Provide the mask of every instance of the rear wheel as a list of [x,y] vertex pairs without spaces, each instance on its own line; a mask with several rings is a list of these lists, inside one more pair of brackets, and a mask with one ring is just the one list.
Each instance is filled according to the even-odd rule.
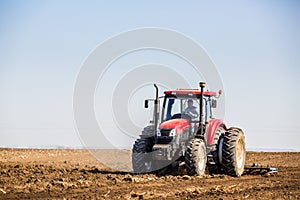
[[244,171],[244,167],[245,163],[246,155],[245,139],[244,134],[242,130],[237,128],[230,128],[225,134],[223,138],[222,147],[222,159],[221,161],[224,168],[225,173],[230,175],[233,176],[241,176]]
[[187,148],[186,154],[185,157],[185,163],[188,176],[189,175],[202,175],[205,173],[205,169],[207,160],[206,151],[206,144],[203,139],[197,138],[196,138],[192,140]]
[[225,129],[222,127],[220,125],[216,131],[212,144],[208,146],[208,150],[209,150],[207,157],[208,158],[207,163],[208,170],[210,174],[215,174],[220,173],[220,169],[221,167],[219,161],[219,154],[218,156],[219,148],[219,143],[222,136],[225,132]]
[[153,171],[154,167],[154,162],[152,161],[152,157],[151,153],[154,142],[153,143],[153,138],[142,138],[136,140],[132,150],[132,160],[133,172],[136,173],[147,173]]

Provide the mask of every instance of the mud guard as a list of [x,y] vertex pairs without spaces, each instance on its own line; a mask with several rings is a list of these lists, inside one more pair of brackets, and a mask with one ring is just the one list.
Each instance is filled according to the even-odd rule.
[[207,144],[210,145],[214,142],[213,141],[216,131],[220,125],[222,127],[226,130],[227,129],[226,126],[222,120],[218,119],[212,119],[207,122],[207,123],[205,136],[207,140]]

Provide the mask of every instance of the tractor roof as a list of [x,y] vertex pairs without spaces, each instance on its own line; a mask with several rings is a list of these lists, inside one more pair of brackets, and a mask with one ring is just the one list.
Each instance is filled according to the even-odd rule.
[[[178,89],[176,90],[170,90],[164,91],[164,94],[183,95],[200,95],[201,93],[202,92],[198,89]],[[215,96],[216,98],[217,94],[218,93],[211,91],[204,91],[203,94],[205,96]]]

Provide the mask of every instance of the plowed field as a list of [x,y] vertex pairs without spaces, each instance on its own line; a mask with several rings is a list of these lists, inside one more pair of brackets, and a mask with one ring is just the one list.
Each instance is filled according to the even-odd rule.
[[[187,176],[182,169],[177,173],[161,176],[157,176],[154,174],[134,175],[130,173],[113,170],[100,163],[86,150],[60,150],[16,149],[0,149],[0,199],[111,199],[300,199],[300,153],[271,153],[247,152],[247,163],[251,164],[255,162],[264,165],[270,164],[273,167],[278,167],[279,171],[277,174],[246,173],[242,177],[236,178],[225,175],[206,175],[202,177],[192,176]],[[106,161],[111,159],[112,163],[117,159],[118,152],[108,151],[103,151]],[[118,164],[130,166],[130,159],[123,163]]]

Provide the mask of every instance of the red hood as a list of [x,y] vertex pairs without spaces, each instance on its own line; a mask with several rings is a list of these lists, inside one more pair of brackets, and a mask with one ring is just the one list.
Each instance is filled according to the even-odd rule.
[[159,127],[161,129],[176,129],[176,133],[179,134],[185,129],[190,127],[190,125],[189,120],[185,119],[173,119],[162,123]]

